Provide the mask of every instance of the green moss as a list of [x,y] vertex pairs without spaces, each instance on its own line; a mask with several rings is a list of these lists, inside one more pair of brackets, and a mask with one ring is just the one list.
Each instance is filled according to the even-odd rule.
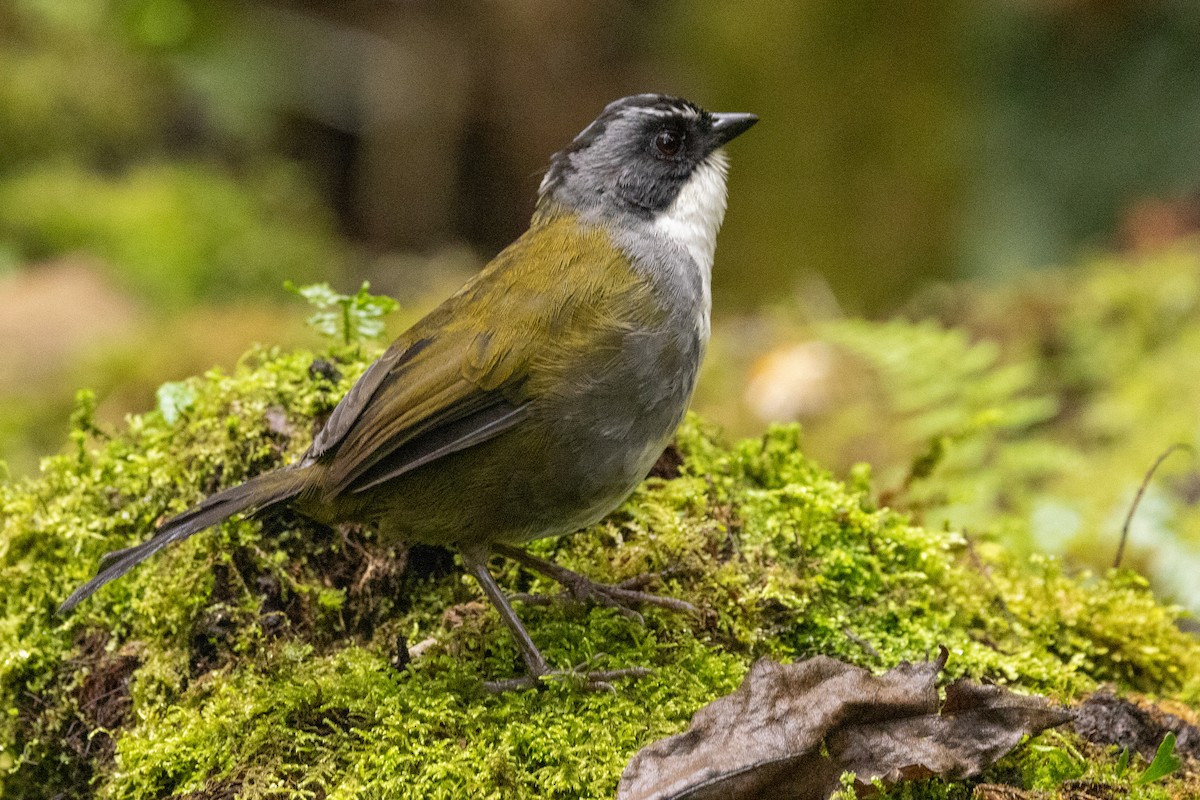
[[1200,613],[1200,469],[1195,455],[1200,449],[1194,388],[1200,377],[1200,239],[1190,239],[1153,253],[1091,257],[1069,268],[1031,272],[1002,285],[962,284],[932,288],[910,306],[915,321],[842,319],[807,324],[820,310],[785,306],[748,320],[719,320],[696,405],[705,415],[745,433],[760,415],[794,415],[805,421],[807,454],[844,476],[857,461],[869,461],[886,504],[908,510],[922,526],[968,530],[1024,554],[1049,553],[1098,571],[1112,564],[1124,520],[1147,470],[1172,445],[1185,445],[1157,470],[1134,518],[1123,563],[1150,578],[1158,595]]
[[[1022,553],[1049,552],[1098,570],[1112,563],[1123,522],[1146,471],[1171,444],[1200,448],[1194,391],[1200,375],[1200,241],[1192,239],[1165,250],[1133,256],[1096,256],[1070,268],[1029,274],[1004,286],[957,286],[932,292],[916,306],[921,322],[879,324],[845,321],[822,327],[820,335],[864,359],[882,398],[874,407],[856,400],[815,425],[843,431],[843,442],[863,433],[863,415],[875,410],[882,421],[871,427],[879,472],[893,477],[935,441],[949,442],[939,467],[905,487],[898,500],[919,513],[926,524],[983,529]],[[1124,563],[1151,577],[1158,593],[1200,613],[1200,510],[1196,456],[1177,452],[1157,471],[1134,520]],[[829,447],[817,450],[823,460],[838,460]]]
[[[190,382],[192,400],[171,424],[157,411],[134,417],[116,434],[91,433],[86,407],[76,417],[76,447],[45,462],[39,478],[0,486],[0,699],[10,712],[0,718],[0,789],[5,797],[42,797],[82,786],[102,798],[151,798],[226,785],[246,797],[610,797],[627,758],[649,741],[681,730],[698,707],[736,687],[755,657],[794,659],[825,653],[877,669],[949,646],[951,675],[968,674],[1069,700],[1105,681],[1146,693],[1200,701],[1200,645],[1174,627],[1178,611],[1157,604],[1144,582],[1131,575],[1071,576],[1053,559],[1015,560],[992,545],[973,546],[957,532],[917,527],[905,516],[873,505],[865,468],[845,484],[804,456],[797,427],[774,427],[760,438],[725,447],[695,418],[678,436],[685,466],[677,479],[651,479],[611,518],[580,535],[535,543],[533,550],[602,579],[620,580],[648,571],[664,573],[662,589],[706,609],[703,621],[648,609],[644,626],[607,609],[522,605],[531,633],[554,665],[652,666],[654,676],[598,695],[557,683],[540,692],[494,696],[483,693],[479,679],[519,673],[519,652],[475,586],[434,552],[388,552],[365,530],[330,531],[297,518],[229,523],[164,553],[63,620],[53,608],[92,571],[101,553],[143,539],[158,520],[215,489],[295,458],[306,447],[313,421],[329,411],[373,353],[338,352],[338,380],[313,366],[313,354],[254,351],[231,376],[215,371]],[[1006,774],[1035,787],[1060,780],[1074,769],[1051,770],[1043,752],[1027,747],[1005,761]],[[498,575],[509,591],[554,592],[555,588],[506,564]],[[409,664],[400,666],[398,641],[415,642],[437,640]],[[965,797],[963,785],[945,784],[945,797]]]

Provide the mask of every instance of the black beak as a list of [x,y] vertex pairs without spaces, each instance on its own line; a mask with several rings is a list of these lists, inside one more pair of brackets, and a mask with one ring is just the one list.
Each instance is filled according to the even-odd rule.
[[722,146],[753,126],[758,120],[757,115],[746,113],[714,113],[712,117],[712,131],[718,147]]

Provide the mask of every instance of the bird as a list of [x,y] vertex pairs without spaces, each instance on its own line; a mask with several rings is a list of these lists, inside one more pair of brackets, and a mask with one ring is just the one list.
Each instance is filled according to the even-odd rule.
[[[102,556],[95,576],[62,602],[63,613],[155,553],[235,515],[262,516],[287,507],[322,524],[377,524],[380,541],[453,546],[516,640],[527,670],[524,677],[487,684],[498,690],[535,686],[555,675],[488,569],[489,558],[503,556],[563,583],[575,596],[622,607],[649,602],[686,612],[691,604],[601,583],[526,552],[520,545],[539,538],[572,533],[596,523],[618,507],[646,477],[686,414],[710,334],[711,280],[717,235],[726,211],[728,157],[724,146],[758,122],[752,113],[712,113],[681,97],[652,93],[616,99],[549,161],[528,229],[454,294],[400,335],[348,390],[300,460],[222,490],[159,525],[151,539]],[[594,675],[596,686],[615,676],[641,674],[636,669]]]

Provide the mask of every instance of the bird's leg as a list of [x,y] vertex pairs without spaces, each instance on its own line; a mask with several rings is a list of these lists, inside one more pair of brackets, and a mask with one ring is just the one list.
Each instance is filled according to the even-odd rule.
[[540,573],[564,586],[571,597],[580,602],[590,601],[616,609],[627,616],[642,621],[641,615],[630,607],[640,604],[654,605],[683,613],[699,616],[698,610],[690,603],[674,598],[660,596],[636,590],[624,585],[612,585],[595,582],[581,574],[530,554],[519,548],[502,545],[492,545],[492,552],[515,561],[528,569]]
[[460,551],[465,565],[475,578],[518,643],[530,677],[536,682],[542,676],[549,672],[548,665],[519,618],[491,575],[487,567],[488,549],[482,546],[461,546]]
[[487,568],[488,548],[481,546],[463,546],[459,548],[465,565],[477,581],[499,613],[502,619],[518,643],[529,674],[521,678],[485,683],[487,690],[497,692],[533,688],[539,685],[544,676],[582,677],[585,687],[595,689],[614,690],[608,681],[618,678],[628,677],[637,678],[649,674],[650,670],[643,668],[629,668],[605,671],[583,672],[579,669],[563,672],[550,670],[547,663]]

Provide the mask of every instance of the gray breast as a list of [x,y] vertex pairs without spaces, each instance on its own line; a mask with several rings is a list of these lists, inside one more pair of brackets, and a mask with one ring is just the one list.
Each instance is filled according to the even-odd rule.
[[646,441],[649,450],[658,447],[672,436],[689,405],[708,340],[710,303],[708,269],[694,261],[687,249],[663,236],[649,224],[626,226],[613,238],[640,275],[652,286],[666,313],[661,325],[631,335],[627,347],[637,351],[624,361],[630,374],[618,376],[640,396],[633,404],[640,409],[641,419],[633,422],[636,432],[632,438]]
[[623,500],[647,474],[681,422],[691,398],[707,341],[708,297],[701,273],[687,250],[665,240],[649,226],[627,226],[613,239],[653,290],[666,313],[655,324],[627,332],[620,345],[621,356],[610,359],[604,369],[577,376],[571,389],[545,410],[554,418],[548,421],[562,447],[557,450],[555,473],[574,499],[579,516],[574,521],[583,525],[600,518]]
[[647,221],[623,225],[614,238],[616,244],[630,260],[635,270],[653,286],[668,313],[672,332],[679,336],[678,345],[688,351],[696,368],[703,357],[709,335],[709,320],[711,308],[711,264],[699,264],[683,244],[668,237]]

